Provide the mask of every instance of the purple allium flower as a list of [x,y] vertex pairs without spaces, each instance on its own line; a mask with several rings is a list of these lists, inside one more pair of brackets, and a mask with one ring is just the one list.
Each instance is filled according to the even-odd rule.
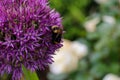
[[52,35],[51,26],[53,26],[55,25],[61,28],[62,28],[61,19],[59,13],[58,14],[55,10],[51,10],[51,9],[48,5],[48,1],[46,0],[0,0],[0,74],[2,75],[5,73],[12,74],[12,80],[20,80],[20,78],[22,75],[22,65],[23,65],[28,69],[32,71],[34,71],[38,69],[44,69],[45,67],[53,62],[52,57],[52,56],[56,50],[63,46],[62,45],[61,42],[56,44],[53,44],[52,41]]

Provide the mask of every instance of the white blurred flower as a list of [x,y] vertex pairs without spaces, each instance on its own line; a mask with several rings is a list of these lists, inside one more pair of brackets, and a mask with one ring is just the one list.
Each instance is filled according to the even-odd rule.
[[116,22],[114,17],[105,15],[104,17],[103,15],[103,21],[110,24],[115,24],[115,22]]
[[120,0],[118,0],[118,1],[120,5]]
[[99,22],[100,20],[97,16],[96,18],[92,18],[94,19],[89,20],[84,24],[85,28],[88,32],[94,32],[96,30],[96,26]]
[[65,39],[63,45],[64,45],[60,50],[58,53],[57,51],[55,56],[54,54],[54,63],[50,65],[50,71],[54,74],[56,74],[67,73],[76,69],[77,68],[79,59],[86,55],[87,53],[87,47],[83,44],[77,42],[73,42],[66,40]]
[[107,75],[102,79],[105,80],[120,80],[120,77],[117,76],[113,74],[109,74]]
[[108,2],[110,0],[95,0],[96,2],[100,4],[104,4]]
[[85,56],[86,54],[87,56],[88,51],[87,46],[79,42],[76,41],[72,42],[71,47],[72,51],[73,49],[73,53],[75,53],[78,57],[79,59]]

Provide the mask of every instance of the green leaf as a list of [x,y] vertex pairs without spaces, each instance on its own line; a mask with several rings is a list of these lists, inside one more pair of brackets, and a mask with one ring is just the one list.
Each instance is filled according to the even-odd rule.
[[25,80],[39,80],[39,79],[36,73],[34,72],[32,72],[28,70],[23,66],[22,67],[25,78]]

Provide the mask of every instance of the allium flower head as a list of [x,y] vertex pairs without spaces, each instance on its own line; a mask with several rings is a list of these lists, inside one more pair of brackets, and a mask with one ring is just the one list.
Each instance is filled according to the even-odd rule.
[[55,25],[61,28],[62,28],[61,19],[59,13],[58,14],[55,10],[51,10],[51,9],[48,4],[48,1],[46,0],[0,0],[0,74],[2,75],[5,73],[12,74],[12,80],[19,80],[22,75],[22,65],[23,65],[28,69],[32,71],[34,71],[38,69],[44,69],[45,67],[53,62],[52,57],[52,56],[56,50],[60,48],[62,46],[61,42],[56,44],[53,44],[52,41],[52,35],[51,26],[53,26]]

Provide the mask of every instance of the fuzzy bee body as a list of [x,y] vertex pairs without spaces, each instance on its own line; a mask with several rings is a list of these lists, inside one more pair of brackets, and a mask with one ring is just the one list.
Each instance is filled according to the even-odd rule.
[[51,27],[52,31],[52,43],[55,44],[60,43],[62,37],[63,29],[59,28],[61,27],[55,26],[53,26]]

